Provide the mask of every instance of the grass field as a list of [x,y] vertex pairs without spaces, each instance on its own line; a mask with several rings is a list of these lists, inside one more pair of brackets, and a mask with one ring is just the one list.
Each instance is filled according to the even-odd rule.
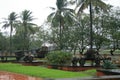
[[44,68],[46,67],[34,66],[23,66],[20,64],[6,63],[0,63],[0,71],[5,71],[18,73],[27,75],[36,77],[47,78],[68,78],[79,77],[94,76],[96,74],[96,70],[95,69],[81,72],[72,72],[59,70]]
[[[105,49],[107,50],[102,49],[98,51],[100,52],[98,53],[103,54],[110,54],[110,49]],[[116,54],[120,54],[120,50],[116,50],[112,53]],[[76,50],[77,55],[79,52],[79,50]],[[87,51],[85,50],[83,53],[85,53]],[[73,51],[72,53],[74,53]]]
[[[100,50],[100,54],[110,54],[110,50]],[[115,50],[116,51],[112,53],[116,54],[120,54],[120,50]]]

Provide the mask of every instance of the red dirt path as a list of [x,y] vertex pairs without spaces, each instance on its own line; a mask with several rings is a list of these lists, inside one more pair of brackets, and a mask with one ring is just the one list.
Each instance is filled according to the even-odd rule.
[[41,78],[37,78],[24,75],[20,74],[12,73],[13,72],[0,71],[0,80],[44,80]]

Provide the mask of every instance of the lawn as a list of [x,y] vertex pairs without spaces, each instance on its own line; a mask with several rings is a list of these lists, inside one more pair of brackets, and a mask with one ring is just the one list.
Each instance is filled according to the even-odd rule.
[[44,67],[36,66],[24,66],[20,64],[6,63],[0,63],[0,71],[6,71],[18,73],[27,75],[36,77],[47,78],[70,78],[79,77],[94,76],[96,74],[96,70],[95,69],[91,70],[89,70],[81,72],[72,72],[59,70],[53,69],[49,69]]
[[[100,50],[100,54],[110,54],[110,50],[106,49],[108,50]],[[116,54],[120,54],[120,50],[116,50],[112,53]]]
[[[110,54],[110,49],[100,49],[99,52],[101,54]],[[120,49],[119,51],[118,49],[113,52],[115,54],[120,54]],[[76,53],[79,53],[79,50],[76,50]],[[87,51],[85,50],[83,53],[85,53]],[[73,51],[72,53],[74,53]]]

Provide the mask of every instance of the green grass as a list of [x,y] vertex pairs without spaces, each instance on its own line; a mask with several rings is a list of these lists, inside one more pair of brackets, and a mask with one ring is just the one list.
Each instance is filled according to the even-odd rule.
[[[101,49],[99,53],[102,54],[110,54],[110,49]],[[119,51],[118,49],[113,52],[115,54],[120,54],[120,49]],[[76,53],[79,53],[79,50],[76,50]],[[85,49],[84,54],[86,51]],[[72,53],[73,53],[73,52],[72,51]]]
[[36,77],[47,78],[68,78],[79,77],[94,76],[96,72],[96,70],[95,69],[82,72],[72,72],[59,70],[44,68],[46,67],[34,66],[23,66],[20,64],[6,63],[0,63],[0,71],[6,71],[18,73],[27,75]]
[[[110,50],[100,50],[100,54],[110,54]],[[115,50],[116,51],[112,53],[116,54],[120,54],[120,50]]]

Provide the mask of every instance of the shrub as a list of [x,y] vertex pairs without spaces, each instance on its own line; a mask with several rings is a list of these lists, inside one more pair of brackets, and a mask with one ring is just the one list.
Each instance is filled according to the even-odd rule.
[[105,69],[114,69],[118,67],[109,60],[104,60],[103,67]]
[[70,62],[71,64],[72,54],[67,52],[61,51],[53,51],[49,53],[48,53],[46,57],[48,61],[49,64],[52,65],[68,65]]

